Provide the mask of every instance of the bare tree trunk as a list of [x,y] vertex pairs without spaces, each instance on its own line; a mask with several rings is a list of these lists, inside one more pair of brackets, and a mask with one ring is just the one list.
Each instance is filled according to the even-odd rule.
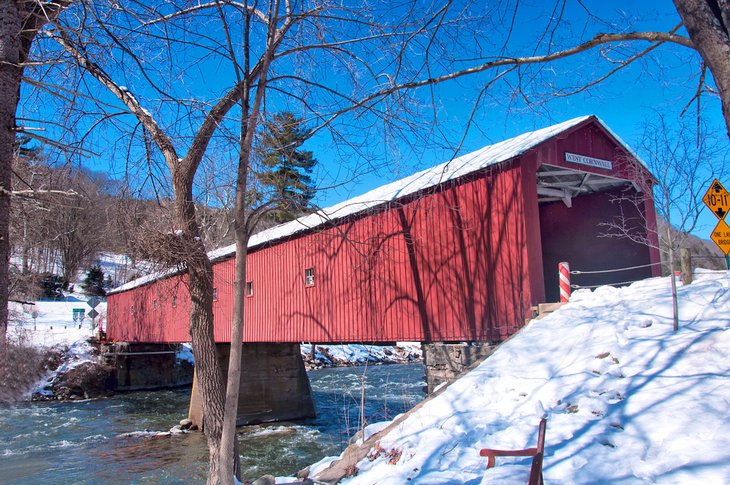
[[244,289],[245,285],[248,236],[241,239],[237,236],[235,256],[236,260],[234,270],[234,296],[231,335],[231,342],[225,399],[225,407],[222,420],[223,426],[220,449],[221,473],[221,484],[233,484],[233,477],[240,477],[240,462],[236,437],[236,424],[238,413],[238,404],[240,393],[240,383],[242,368],[242,336],[245,301]]
[[698,51],[707,67],[711,71],[720,95],[724,119],[730,136],[730,2],[726,0],[674,0],[676,8],[682,19],[696,50]]
[[190,332],[195,355],[196,374],[202,395],[203,429],[207,439],[209,454],[209,469],[207,483],[211,485],[218,485],[221,471],[219,458],[224,410],[224,394],[223,377],[219,364],[213,334],[212,311],[212,267],[201,244],[199,253],[191,256],[188,262],[189,288],[191,301],[190,320]]
[[218,485],[220,477],[220,464],[219,457],[224,409],[224,383],[215,345],[213,326],[213,273],[211,264],[199,235],[199,227],[197,222],[193,200],[192,183],[194,172],[173,173],[173,186],[175,193],[175,216],[178,223],[183,230],[183,236],[189,241],[184,246],[187,252],[184,256],[188,271],[191,304],[190,315],[190,331],[195,357],[196,373],[202,396],[203,429],[207,439],[209,451],[209,463],[208,484]]
[[688,285],[692,283],[693,279],[692,265],[691,258],[691,251],[689,247],[682,247],[681,250],[681,257],[680,257],[682,273],[682,281],[684,285]]
[[668,256],[672,298],[673,320],[673,329],[676,333],[678,329],[678,299],[674,265],[675,258],[673,245],[674,243],[671,232],[671,224],[667,220],[667,228]]
[[10,249],[9,232],[11,196],[11,167],[14,154],[15,130],[15,115],[18,102],[22,71],[19,65],[20,47],[19,33],[22,27],[20,16],[15,2],[4,0],[0,4],[0,351],[4,348],[7,333],[9,288],[9,267]]
[[26,60],[32,42],[39,29],[48,21],[54,20],[63,8],[67,6],[71,0],[53,0],[44,3],[28,0],[1,0],[0,5],[0,346],[4,346],[7,332],[9,288],[10,226],[11,186],[11,169],[15,145],[16,114],[19,98],[23,71],[22,64]]
[[[241,96],[241,119],[235,202],[235,234],[236,254],[234,274],[234,300],[231,330],[231,345],[228,372],[222,441],[220,450],[222,471],[221,480],[222,485],[233,485],[233,477],[240,475],[240,460],[238,454],[236,435],[236,424],[240,391],[243,322],[246,297],[244,293],[248,244],[252,225],[248,218],[248,181],[251,151],[259,117],[261,103],[265,93],[268,70],[276,48],[272,38],[277,31],[272,27],[273,22],[269,24],[267,48],[262,57],[256,93],[252,107],[250,98],[251,78],[249,51],[250,15],[247,14],[244,29],[244,58],[243,73],[236,62],[237,83],[243,85]],[[236,61],[233,46],[229,44],[232,59]]]

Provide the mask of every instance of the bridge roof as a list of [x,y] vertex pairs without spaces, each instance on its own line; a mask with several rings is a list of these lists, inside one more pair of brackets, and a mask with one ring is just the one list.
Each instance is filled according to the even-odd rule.
[[[250,238],[248,247],[251,249],[283,239],[299,233],[361,213],[379,206],[479,171],[488,167],[513,159],[542,143],[590,119],[594,120],[601,126],[638,160],[645,165],[634,151],[600,119],[593,114],[579,117],[541,129],[523,134],[485,147],[377,188],[363,194],[297,219],[268,229],[255,234]],[[110,291],[109,294],[123,292],[152,282],[158,279],[180,273],[178,269],[156,273],[136,279]],[[209,251],[208,255],[212,262],[232,257],[235,253],[235,244]]]

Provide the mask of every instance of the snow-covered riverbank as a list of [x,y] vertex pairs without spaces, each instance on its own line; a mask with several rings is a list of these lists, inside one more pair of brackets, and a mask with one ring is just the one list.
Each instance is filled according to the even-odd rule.
[[[100,315],[93,321],[87,316],[81,321],[74,321],[74,310],[87,314],[91,309],[80,295],[68,296],[67,301],[40,301],[27,304],[11,303],[12,317],[9,334],[13,340],[42,350],[46,355],[46,365],[49,369],[33,389],[29,389],[26,397],[38,400],[55,399],[76,399],[107,394],[110,390],[101,388],[105,380],[105,371],[99,360],[98,343],[95,339],[100,323],[103,330],[106,326],[106,303],[100,303],[96,308]],[[308,370],[322,368],[373,364],[418,362],[421,358],[420,343],[402,342],[392,346],[382,346],[359,344],[335,345],[316,345],[313,357],[310,344],[301,344],[301,352]],[[194,361],[189,344],[184,344],[178,360]]]
[[[730,272],[699,271],[693,284],[679,287],[680,331],[673,332],[669,278],[648,279],[624,288],[604,287],[576,292],[568,305],[540,321],[534,321],[477,368],[401,419],[371,427],[369,435],[388,426],[389,433],[373,437],[358,460],[338,464],[343,483],[360,484],[526,483],[530,467],[530,458],[499,458],[495,469],[486,470],[486,459],[478,456],[480,448],[517,449],[535,445],[538,422],[543,415],[548,419],[544,471],[545,483],[577,484],[616,483],[726,484],[730,473],[730,276]],[[311,476],[321,479],[333,459],[327,459],[311,467]]]

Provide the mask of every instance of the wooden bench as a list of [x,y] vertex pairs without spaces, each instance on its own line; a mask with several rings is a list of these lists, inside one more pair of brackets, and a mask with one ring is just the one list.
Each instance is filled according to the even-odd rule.
[[546,429],[546,419],[542,418],[539,425],[538,439],[537,446],[533,448],[529,448],[518,450],[510,450],[480,449],[480,456],[484,457],[488,457],[487,469],[491,468],[495,466],[495,457],[500,456],[531,456],[533,457],[530,475],[527,485],[543,485],[542,466],[544,451],[544,444]]

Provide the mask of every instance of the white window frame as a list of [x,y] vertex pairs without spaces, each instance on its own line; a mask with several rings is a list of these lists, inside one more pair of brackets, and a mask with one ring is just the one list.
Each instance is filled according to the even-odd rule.
[[310,268],[305,268],[304,275],[304,279],[305,287],[310,287],[315,286],[315,275],[316,275],[314,267],[308,267]]

